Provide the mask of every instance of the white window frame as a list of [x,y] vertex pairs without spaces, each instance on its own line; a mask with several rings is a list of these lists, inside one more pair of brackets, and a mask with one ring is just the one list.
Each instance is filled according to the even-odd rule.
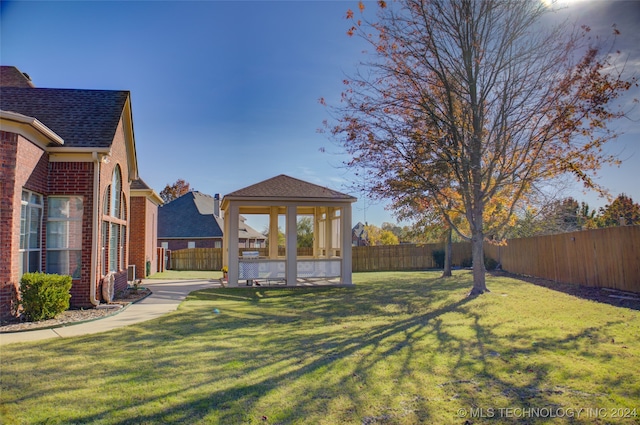
[[[47,225],[47,262],[46,269],[47,273],[54,273],[72,276],[73,279],[79,279],[82,267],[82,223],[84,215],[84,197],[75,195],[69,196],[60,196],[57,195],[48,197]],[[66,216],[68,217],[51,216],[53,201],[58,199],[65,199],[70,203],[75,201],[81,204],[80,215],[76,217]],[[55,253],[61,254],[60,258],[64,259],[66,256],[66,261],[60,265],[61,269],[56,269],[53,263],[49,263]],[[54,246],[53,243],[56,239],[51,231],[56,230],[62,230],[62,233],[56,233],[63,236],[62,246]],[[71,259],[72,255],[76,257],[75,266],[71,271],[72,265]],[[67,225],[59,226],[54,226],[54,223],[61,223]],[[80,246],[71,246],[75,240]],[[79,230],[79,234],[75,234],[73,230]]]
[[[29,190],[23,189],[22,191],[20,225],[20,237],[19,254],[20,258],[19,271],[20,279],[25,272],[37,272],[41,271],[42,265],[42,245],[43,223],[44,199],[43,195]],[[35,234],[33,233],[32,212],[38,212],[38,221]],[[30,264],[30,258],[33,253],[37,253],[37,265],[35,269],[31,269]],[[31,246],[35,237],[35,247]]]
[[121,167],[117,164],[113,171],[112,182],[107,188],[104,196],[105,202],[103,209],[103,238],[102,242],[103,260],[103,273],[118,272],[125,270],[127,266],[126,252],[127,220],[126,210],[127,206],[125,195],[122,189]]

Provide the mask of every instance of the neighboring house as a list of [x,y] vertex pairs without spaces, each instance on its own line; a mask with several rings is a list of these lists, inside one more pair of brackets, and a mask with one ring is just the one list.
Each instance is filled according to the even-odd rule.
[[368,246],[369,242],[368,235],[365,224],[359,222],[352,228],[352,246]]
[[12,300],[18,295],[19,281],[23,273],[36,271],[72,275],[71,305],[78,307],[96,306],[104,300],[102,287],[108,288],[106,296],[126,288],[130,244],[135,246],[143,236],[130,230],[137,211],[132,208],[131,183],[139,179],[137,164],[130,91],[35,88],[27,76],[14,67],[2,66],[0,70],[0,167],[1,171],[0,193],[0,316],[8,316],[14,307]]
[[[160,207],[158,211],[158,245],[169,250],[175,250],[191,248],[222,248],[224,223],[220,213],[220,198],[218,194],[213,197],[197,191],[191,191],[172,201]],[[253,248],[266,247],[266,237],[246,224],[244,218],[241,218],[238,237],[240,247]]]
[[129,264],[135,266],[135,279],[142,279],[159,271],[159,263],[157,243],[158,208],[163,202],[159,195],[142,180],[142,179],[132,180],[130,188],[131,206]]

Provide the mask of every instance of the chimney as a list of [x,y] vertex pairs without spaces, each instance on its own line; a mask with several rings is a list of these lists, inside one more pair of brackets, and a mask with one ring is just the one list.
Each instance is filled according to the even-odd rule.
[[215,194],[214,197],[214,216],[216,217],[220,217],[220,194]]

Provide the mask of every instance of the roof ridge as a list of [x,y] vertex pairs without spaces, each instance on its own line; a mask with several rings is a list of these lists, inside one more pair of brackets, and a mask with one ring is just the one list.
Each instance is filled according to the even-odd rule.
[[338,191],[325,186],[309,182],[283,174],[281,174],[262,181],[235,191],[227,194],[225,197],[255,197],[262,198],[266,197],[273,198],[313,198],[342,199],[356,199],[352,196]]

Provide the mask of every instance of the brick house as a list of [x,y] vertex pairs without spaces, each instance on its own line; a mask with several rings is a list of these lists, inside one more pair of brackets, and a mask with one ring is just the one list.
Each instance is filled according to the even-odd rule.
[[130,236],[129,253],[129,265],[135,265],[135,279],[142,279],[159,271],[164,271],[163,264],[159,255],[157,245],[158,208],[163,202],[159,195],[142,180],[142,179],[132,180],[130,188],[131,204]]
[[[176,250],[192,248],[222,248],[224,223],[220,213],[220,198],[218,194],[212,196],[196,191],[191,191],[161,206],[158,212],[158,246],[170,250]],[[245,223],[244,217],[240,217],[240,224],[238,232],[238,240],[239,246],[249,248],[261,248],[266,246],[266,237],[262,234]]]
[[28,76],[14,67],[2,66],[0,70],[0,247],[0,316],[6,317],[15,313],[15,302],[22,273],[33,271],[72,275],[71,306],[94,307],[113,293],[126,288],[130,239],[142,237],[131,230],[136,212],[133,208],[131,183],[139,180],[134,135],[130,91],[35,88]]

